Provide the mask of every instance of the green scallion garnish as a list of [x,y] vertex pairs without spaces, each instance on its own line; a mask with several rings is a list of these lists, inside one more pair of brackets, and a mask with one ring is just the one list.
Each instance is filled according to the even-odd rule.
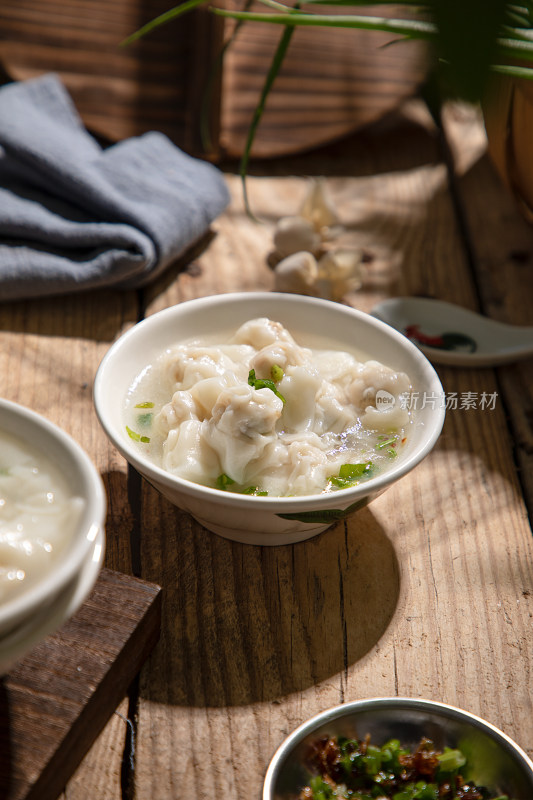
[[443,752],[438,756],[439,768],[442,771],[447,773],[454,772],[462,768],[466,763],[466,758],[460,750],[445,747]]
[[[432,741],[424,737],[414,751],[403,747],[398,740],[392,739],[380,747],[370,744],[368,736],[361,740],[327,735],[313,743],[309,758],[310,772],[308,783],[299,796],[315,800],[336,800],[342,798],[361,800],[434,800],[443,797],[456,800],[460,797],[485,798],[492,800],[510,800],[506,795],[494,796],[486,789],[464,779],[463,768],[468,769],[466,758],[461,751],[448,748],[442,752],[436,750]],[[409,765],[406,769],[406,759]]]
[[380,441],[375,445],[376,450],[385,450],[386,454],[391,458],[395,458],[398,454],[395,448],[399,441],[399,435],[382,435],[378,437]]
[[134,431],[126,425],[126,430],[128,434],[131,439],[137,442],[146,443],[150,443],[150,437],[144,436]]
[[248,377],[248,384],[257,390],[265,388],[269,389],[285,404],[285,399],[281,393],[277,389],[273,381],[269,379],[256,379],[255,369],[250,369]]
[[356,484],[361,478],[370,476],[374,465],[370,462],[355,464],[345,464],[340,467],[338,476],[331,476],[329,479],[330,484],[338,488],[347,488]]
[[[215,485],[217,489],[224,491],[229,491],[242,494],[257,496],[267,496],[268,492],[260,490],[260,488],[256,486],[250,486],[243,489],[237,487],[236,482],[226,474],[222,473],[216,480]],[[236,488],[229,488],[234,487]]]
[[215,484],[216,488],[223,491],[227,490],[228,487],[236,482],[226,474],[222,473],[216,480]]
[[281,381],[284,376],[284,372],[282,368],[276,364],[271,365],[271,377],[273,381],[277,383],[277,382]]

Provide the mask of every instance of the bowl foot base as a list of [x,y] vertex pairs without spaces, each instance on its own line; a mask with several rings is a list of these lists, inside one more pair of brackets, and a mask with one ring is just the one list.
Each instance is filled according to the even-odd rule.
[[241,543],[246,544],[262,546],[276,546],[293,544],[313,538],[331,526],[330,524],[311,525],[304,530],[299,530],[292,532],[278,532],[274,533],[253,531],[237,530],[218,525],[203,519],[196,515],[193,515],[196,521],[200,523],[203,527],[216,534],[224,538]]

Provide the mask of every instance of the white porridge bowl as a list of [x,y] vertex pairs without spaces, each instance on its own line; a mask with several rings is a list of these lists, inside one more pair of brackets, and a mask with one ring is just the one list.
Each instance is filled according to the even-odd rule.
[[[36,635],[26,636],[26,631],[38,625],[44,636],[51,632],[52,616],[59,624],[66,620],[55,613],[62,594],[70,592],[94,556],[95,542],[99,540],[102,551],[106,509],[106,496],[100,475],[83,449],[68,435],[54,424],[27,408],[0,398],[0,440],[3,444],[0,461],[0,551],[0,591],[0,672],[16,651],[17,657],[22,657],[22,640],[35,644]],[[28,453],[22,472],[14,472],[21,468],[19,463],[10,465],[8,453],[17,453],[19,446]],[[34,485],[30,472],[34,474],[39,483]]]
[[[369,315],[342,304],[300,295],[263,292],[259,293],[231,293],[187,301],[159,312],[135,325],[113,344],[99,366],[94,385],[94,403],[99,420],[111,441],[128,462],[171,503],[188,512],[207,529],[226,538],[245,543],[263,545],[286,545],[309,539],[362,507],[411,470],[430,452],[439,437],[444,419],[443,390],[435,370],[417,347],[394,329]],[[429,398],[413,414],[408,439],[401,453],[386,470],[352,487],[329,493],[289,496],[254,496],[211,488],[177,476],[156,465],[130,437],[126,428],[125,405],[130,389],[163,352],[174,345],[197,338],[210,340],[219,335],[223,343],[246,321],[264,317],[277,321],[287,328],[300,346],[354,352],[362,360],[376,360],[398,371],[407,373],[418,396]]]

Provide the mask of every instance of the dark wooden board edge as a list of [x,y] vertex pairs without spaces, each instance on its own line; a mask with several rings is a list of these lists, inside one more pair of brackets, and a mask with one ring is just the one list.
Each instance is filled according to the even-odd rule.
[[[58,632],[39,645],[3,679],[3,690],[9,715],[12,780],[4,774],[5,787],[2,800],[56,800],[126,693],[130,685],[159,638],[161,619],[161,590],[158,585],[103,568],[92,593],[74,617]],[[55,730],[49,719],[43,722],[43,731],[35,735],[49,738],[49,756],[38,770],[36,778],[31,775],[39,765],[32,762],[32,755],[38,755],[32,748],[32,738],[28,734],[29,720],[24,718],[23,696],[30,697],[37,710],[42,701],[43,712],[51,698],[48,694],[54,676],[47,675],[46,654],[50,647],[60,648],[65,655],[65,674],[76,670],[79,659],[79,643],[83,640],[84,632],[89,632],[90,646],[87,659],[94,665],[93,673],[84,668],[80,677],[79,697],[66,701],[64,709],[58,708]],[[119,603],[108,606],[116,628],[118,610],[121,605],[126,613],[123,636],[116,638],[117,646],[115,652],[104,646],[102,652],[98,652],[98,642],[93,638],[99,626],[94,624],[92,600],[100,594],[99,601],[109,592],[121,595]],[[25,766],[22,778],[17,759]]]

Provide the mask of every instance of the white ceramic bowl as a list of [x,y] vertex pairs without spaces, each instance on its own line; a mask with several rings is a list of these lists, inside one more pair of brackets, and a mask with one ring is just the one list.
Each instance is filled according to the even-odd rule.
[[290,497],[248,496],[205,487],[177,477],[159,468],[145,458],[127,434],[123,414],[126,395],[135,378],[168,347],[190,338],[218,333],[226,337],[248,320],[258,317],[267,317],[280,322],[293,334],[300,345],[307,345],[321,335],[326,336],[340,349],[362,351],[372,358],[408,374],[420,395],[443,398],[443,391],[436,372],[420,350],[394,329],[369,315],[340,304],[300,295],[273,293],[229,293],[185,302],[159,312],[136,325],[115,342],[99,366],[94,387],[94,399],[97,415],[109,438],[129,463],[170,501],[188,512],[206,528],[224,537],[245,543],[267,545],[289,544],[310,538],[364,505],[412,469],[431,451],[441,431],[445,414],[442,402],[428,403],[418,411],[405,451],[387,471],[357,486],[331,494]]
[[[51,571],[0,605],[0,662],[3,662],[2,641],[9,651],[14,650],[6,645],[12,640],[20,641],[19,633],[32,627],[35,619],[41,620],[40,630],[51,632],[50,625],[44,624],[47,610],[53,608],[62,594],[70,590],[89,561],[93,559],[97,537],[103,537],[106,511],[106,497],[102,481],[98,472],[83,449],[69,436],[57,426],[31,410],[0,398],[0,429],[25,442],[32,448],[41,452],[51,461],[64,477],[73,494],[85,500],[84,508],[73,535]],[[16,650],[18,658],[23,654],[19,646]],[[35,644],[35,635],[30,640]],[[63,613],[61,622],[66,621]]]
[[370,733],[371,743],[381,746],[391,739],[398,739],[402,745],[411,748],[416,747],[423,737],[431,739],[438,750],[447,747],[460,749],[467,759],[467,769],[462,777],[487,788],[493,797],[504,792],[513,800],[531,800],[533,796],[533,763],[522,749],[504,733],[480,718],[466,711],[438,702],[415,698],[391,697],[370,699],[351,702],[326,710],[305,722],[289,735],[274,754],[265,777],[262,800],[291,800],[299,795],[299,790],[308,784],[311,774],[306,763],[306,754],[310,744],[323,736],[355,738],[362,739]]
[[40,642],[59,628],[73,616],[89,595],[95,584],[101,569],[105,553],[105,532],[103,527],[98,533],[91,548],[78,573],[52,601],[41,609],[32,614],[8,633],[0,638],[0,676],[5,674]]

